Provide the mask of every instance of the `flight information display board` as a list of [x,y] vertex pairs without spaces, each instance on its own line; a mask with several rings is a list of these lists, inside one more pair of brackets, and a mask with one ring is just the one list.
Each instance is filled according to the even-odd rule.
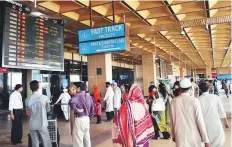
[[13,5],[13,3],[10,8],[8,5],[5,9],[3,24],[3,33],[2,56],[2,67],[29,69],[60,71],[64,71],[64,57],[63,42],[64,38],[63,34],[64,26],[63,27],[64,22],[61,20],[49,19],[45,19],[38,17],[34,17],[30,15],[19,6],[21,5]]

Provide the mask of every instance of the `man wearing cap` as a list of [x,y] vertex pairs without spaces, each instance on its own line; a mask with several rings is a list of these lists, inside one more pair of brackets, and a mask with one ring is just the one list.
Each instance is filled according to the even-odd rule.
[[115,115],[117,111],[120,107],[121,105],[121,103],[122,93],[120,88],[118,87],[116,82],[113,82],[114,97],[113,99],[114,113]]
[[171,107],[171,131],[173,139],[173,140],[176,144],[176,147],[209,147],[209,141],[203,117],[199,100],[191,96],[190,97],[189,90],[191,89],[192,85],[191,81],[186,78],[181,80],[180,84],[181,90],[181,95],[177,97],[172,100]]

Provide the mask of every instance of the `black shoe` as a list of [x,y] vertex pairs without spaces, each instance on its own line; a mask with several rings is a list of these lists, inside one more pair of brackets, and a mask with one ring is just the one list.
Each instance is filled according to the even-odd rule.
[[18,144],[22,144],[22,141],[21,141],[19,142],[18,143]]

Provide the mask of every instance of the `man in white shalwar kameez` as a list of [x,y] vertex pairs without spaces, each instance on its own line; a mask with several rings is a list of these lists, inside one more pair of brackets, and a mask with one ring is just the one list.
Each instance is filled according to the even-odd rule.
[[223,105],[220,99],[217,95],[211,94],[209,94],[209,84],[207,83],[201,83],[200,86],[200,88],[203,93],[199,98],[201,106],[204,119],[208,136],[209,137],[210,147],[223,147],[225,142],[225,135],[221,120],[222,118],[226,129],[230,127],[227,120],[225,111],[223,107]]
[[66,120],[69,120],[69,116],[70,112],[69,105],[68,106],[69,101],[71,98],[71,96],[69,94],[67,89],[64,89],[62,94],[61,94],[59,98],[56,102],[55,104],[57,104],[60,100],[61,102],[61,108],[64,114]]
[[114,82],[113,85],[114,94],[113,103],[114,109],[114,113],[115,115],[118,109],[119,109],[121,105],[122,93],[120,88],[118,87],[116,82]]
[[105,112],[106,110],[107,121],[111,121],[113,119],[114,113],[113,103],[114,93],[113,89],[108,81],[107,83],[106,81],[106,88],[107,88],[105,96],[103,100],[106,102],[106,108]]
[[171,131],[173,139],[176,143],[176,147],[209,147],[209,140],[208,138],[206,129],[203,118],[200,104],[198,99],[194,98],[195,97],[190,96],[189,91],[192,86],[192,84],[189,79],[186,78],[181,80],[180,84],[181,90],[182,92],[180,96],[174,98],[171,103]]

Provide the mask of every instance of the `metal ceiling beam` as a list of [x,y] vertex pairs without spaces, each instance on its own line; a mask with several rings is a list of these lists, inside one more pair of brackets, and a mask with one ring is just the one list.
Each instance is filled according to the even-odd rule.
[[[137,35],[136,36],[143,40],[149,44],[150,44],[155,47],[161,50],[166,54],[169,56],[171,55],[172,57],[178,61],[180,60],[176,57],[170,54],[169,54],[165,51],[156,46],[148,41],[144,39]],[[181,60],[182,64],[184,64],[183,60],[182,62]],[[188,66],[190,66],[189,64]],[[159,56],[159,55],[158,54],[158,56]],[[166,58],[166,60],[167,60],[167,59]],[[170,60],[170,62],[171,62],[171,61]]]
[[124,5],[132,12],[136,15],[143,21],[150,26],[153,26],[145,19],[135,10],[124,1],[122,1],[120,2]]
[[[153,26],[145,19],[136,11],[131,7],[124,1],[121,1],[122,5],[123,4],[129,9],[142,20],[147,24],[150,26]],[[150,42],[142,38],[142,39],[150,44],[152,44]],[[167,55],[168,53],[167,52],[163,50]],[[156,47],[153,43],[152,45],[154,45]],[[190,60],[192,61],[191,58]],[[195,61],[194,63],[196,64]],[[175,56],[174,58],[176,58]],[[138,35],[138,37],[139,37],[139,36]],[[141,38],[141,37],[140,36],[140,38]],[[157,46],[157,48],[158,48],[158,47]],[[159,49],[160,49],[160,48],[159,47]],[[161,48],[161,50],[162,50],[162,49]],[[171,56],[172,56],[172,55],[171,54]]]
[[[211,30],[211,26],[207,24],[205,25],[208,25],[208,30],[207,31],[209,36],[211,49],[212,54],[213,66],[213,68],[215,64],[214,59],[214,54],[212,40]],[[207,18],[210,18],[209,5],[209,4],[208,0],[204,0],[205,8],[206,10],[206,14]]]
[[[156,6],[152,7],[154,6],[147,8],[140,9],[138,10],[134,10],[137,11],[142,11],[149,10],[147,11],[154,9],[165,7],[168,6],[177,5],[179,4],[167,4],[169,5],[165,4],[164,0],[163,1],[164,5],[160,6]],[[122,16],[128,13],[131,13],[129,12],[123,12],[121,13],[117,13],[118,16]],[[201,11],[202,10],[195,10],[197,11],[187,12],[184,14],[188,14]],[[149,19],[157,18],[161,18],[165,16],[159,16],[157,17],[149,17]],[[185,3],[189,3],[191,1],[182,1],[181,4]],[[218,9],[222,8],[226,8],[229,6],[225,6],[221,7],[218,7]],[[169,16],[173,16],[172,13],[171,15],[167,15]],[[97,6],[101,5],[100,3],[99,5],[95,5]]]
[[[184,54],[182,50],[181,50],[173,43],[162,34],[159,32],[158,33],[159,35],[164,38],[177,49],[182,53]],[[199,65],[188,56],[185,54],[185,56],[189,59],[197,66]]]
[[232,62],[230,62],[227,67],[230,67],[232,63]]
[[[96,5],[91,5],[94,7],[95,7],[107,4],[112,3],[109,1],[104,1],[106,2],[102,1],[105,3],[100,3]],[[83,4],[82,5],[82,6],[87,7],[89,7]],[[77,0],[71,0],[77,2],[79,1]],[[90,1],[89,0],[89,2],[90,2]]]
[[[177,20],[181,27],[182,25],[184,27],[181,23],[177,17],[175,13],[172,9],[171,6],[167,6],[168,9],[173,16],[174,14],[175,19]],[[182,30],[186,33],[185,34],[193,48],[196,50],[197,50],[192,41],[185,30],[184,29]],[[197,52],[199,56],[202,60],[204,63],[205,65],[205,62],[199,53],[200,52]],[[164,2],[168,4],[167,0],[166,2],[165,0]]]
[[[197,11],[186,12],[183,14],[189,14],[202,11],[203,10],[195,10]],[[137,11],[141,11],[148,10],[149,12],[149,9],[153,9],[158,8],[160,7],[155,7],[153,8],[149,8],[137,10]],[[159,16],[157,17],[150,17],[146,19],[152,19],[166,17],[166,16]],[[223,7],[218,7],[217,9],[227,8],[230,6],[225,6]],[[123,15],[123,13],[119,13],[121,14],[116,14],[119,15]],[[172,14],[171,15],[167,15],[170,16],[176,16]],[[204,9],[207,10],[211,10],[209,9]],[[160,6],[163,7],[165,6]],[[176,5],[176,4],[175,3],[175,5]]]
[[[198,51],[201,52],[210,52],[210,50],[197,50],[199,51],[194,50],[192,51],[185,51],[185,53],[197,53]],[[219,49],[217,50],[215,51],[217,52],[224,52],[228,49]],[[171,51],[174,52],[183,52],[181,51]]]
[[[91,11],[94,11],[96,13],[100,16],[102,16],[102,18],[112,23],[114,22],[108,18],[105,16],[104,16],[98,12],[94,10]],[[90,6],[86,6],[79,1],[75,0],[74,0],[75,2],[81,5],[86,8],[90,9]],[[82,21],[84,21],[83,19]],[[91,4],[91,1],[90,2]],[[92,6],[91,5],[91,7],[92,7]],[[80,22],[80,21],[79,20],[79,22]]]
[[[222,67],[223,63],[225,60],[226,56],[230,49],[231,43],[231,38],[228,45],[228,48],[224,56],[224,58],[222,62],[220,67]],[[231,33],[232,35],[232,32]]]
[[[168,1],[164,0],[163,2],[167,5],[169,11],[175,18],[175,19],[179,21],[177,17],[176,16],[176,15],[169,4]],[[173,43],[162,34],[159,32],[157,33],[160,35],[167,40],[168,40],[169,44],[170,43],[176,48],[182,52],[184,51],[182,51]],[[198,64],[194,61],[187,55],[185,54],[192,62],[198,66]]]
[[132,29],[131,29],[130,33],[133,34],[138,34],[150,32],[156,32],[160,31],[173,30],[179,29],[182,27],[180,26],[189,27],[201,26],[205,25],[206,22],[210,25],[226,23],[228,23],[232,22],[232,16],[221,16],[219,17],[215,17],[199,19],[194,20],[182,21],[174,23],[165,24],[161,25],[155,25],[148,27],[145,30],[143,27]]
[[204,63],[206,65],[204,60],[198,51],[190,38],[185,30],[184,29],[185,34],[193,48],[196,50],[199,56]]

